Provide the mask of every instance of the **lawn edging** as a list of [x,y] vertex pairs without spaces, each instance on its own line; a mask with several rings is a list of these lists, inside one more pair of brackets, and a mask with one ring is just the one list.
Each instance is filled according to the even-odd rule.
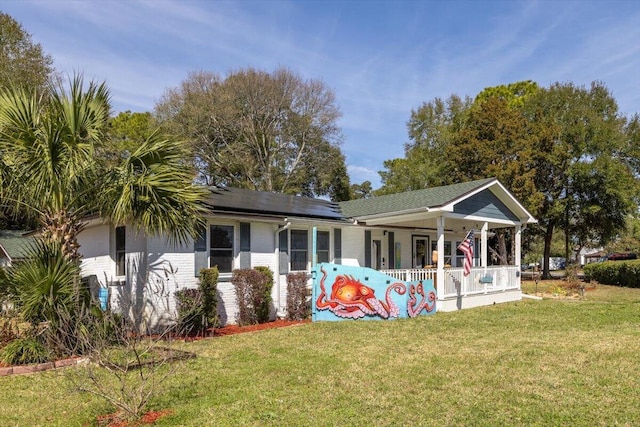
[[20,375],[29,374],[72,366],[85,362],[86,358],[75,357],[73,358],[63,359],[52,362],[48,362],[28,365],[21,365],[5,367],[0,367],[0,376]]

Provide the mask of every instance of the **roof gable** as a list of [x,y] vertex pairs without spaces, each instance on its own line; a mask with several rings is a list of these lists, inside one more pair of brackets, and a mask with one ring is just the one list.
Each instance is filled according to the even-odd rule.
[[519,221],[518,216],[513,213],[491,190],[486,189],[462,200],[454,206],[454,213],[465,215],[479,216],[488,218],[513,221]]
[[351,218],[365,216],[382,214],[415,209],[421,209],[441,207],[450,203],[474,191],[495,180],[494,178],[473,181],[445,186],[428,188],[401,193],[373,197],[368,199],[361,199],[341,202],[340,206],[344,215]]
[[485,179],[388,195],[350,201],[339,203],[343,214],[347,217],[363,221],[367,221],[400,215],[416,213],[423,211],[436,211],[440,210],[466,216],[475,216],[510,222],[535,223],[535,219],[505,187],[495,178]]

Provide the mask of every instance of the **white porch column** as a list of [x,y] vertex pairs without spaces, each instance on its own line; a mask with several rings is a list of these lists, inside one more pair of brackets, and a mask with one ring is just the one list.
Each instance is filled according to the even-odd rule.
[[514,264],[519,267],[521,264],[521,235],[522,231],[521,224],[517,224],[515,227],[515,257]]
[[437,267],[436,282],[438,287],[437,292],[437,296],[440,300],[444,299],[445,287],[444,264],[444,249],[445,235],[444,237],[445,218],[442,216],[438,216],[437,221]]
[[488,248],[487,241],[488,227],[488,223],[486,222],[482,224],[481,233],[481,267],[487,267],[488,263]]

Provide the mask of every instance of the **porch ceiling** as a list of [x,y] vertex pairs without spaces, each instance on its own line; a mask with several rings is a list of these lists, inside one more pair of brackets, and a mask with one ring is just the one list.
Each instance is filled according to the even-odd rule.
[[[428,231],[437,231],[437,218],[444,213],[440,212],[424,212],[415,213],[382,218],[374,218],[358,222],[361,224],[383,228],[390,228],[409,229],[419,231],[423,230]],[[489,229],[513,227],[517,224],[511,221],[504,221],[481,217],[464,217],[451,213],[443,214],[445,218],[445,231],[457,233],[465,233],[471,229],[480,230],[486,221]]]

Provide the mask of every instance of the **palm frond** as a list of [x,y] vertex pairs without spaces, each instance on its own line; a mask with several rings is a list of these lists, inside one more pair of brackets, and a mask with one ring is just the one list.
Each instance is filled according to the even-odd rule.
[[173,243],[187,243],[198,226],[203,209],[201,203],[207,193],[205,189],[193,183],[194,175],[189,168],[184,149],[179,141],[165,138],[156,131],[144,143],[127,158],[123,159],[122,164],[105,177],[101,193],[104,197],[101,204],[103,216],[108,216],[116,225],[131,224],[138,226],[151,235],[166,236]]

